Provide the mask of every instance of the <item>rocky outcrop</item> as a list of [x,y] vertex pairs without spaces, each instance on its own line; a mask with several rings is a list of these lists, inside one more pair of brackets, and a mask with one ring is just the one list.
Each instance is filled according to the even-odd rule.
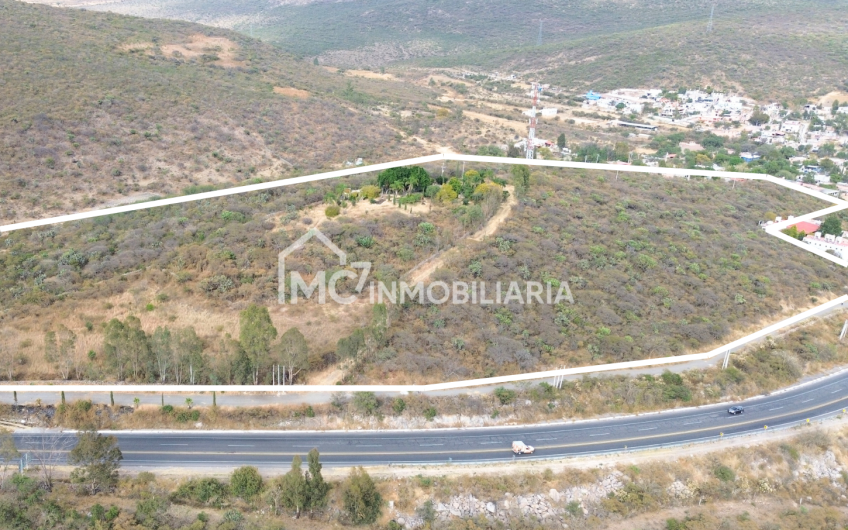
[[[590,513],[595,505],[608,496],[623,488],[623,476],[619,471],[614,471],[596,483],[589,485],[571,487],[562,491],[551,489],[546,493],[530,493],[522,495],[507,493],[500,499],[480,499],[472,494],[451,496],[447,501],[435,503],[434,508],[438,519],[446,521],[452,518],[469,518],[484,517],[490,520],[508,523],[511,518],[530,518],[540,521],[544,526],[568,528],[567,519],[577,506],[585,513]],[[406,517],[395,519],[398,523],[410,529],[419,526],[420,522]]]
[[801,455],[798,468],[794,471],[794,475],[805,480],[812,481],[823,479],[828,479],[834,486],[838,486],[842,484],[842,478],[843,468],[837,460],[835,454],[829,450],[822,455],[817,457],[810,456],[806,454]]

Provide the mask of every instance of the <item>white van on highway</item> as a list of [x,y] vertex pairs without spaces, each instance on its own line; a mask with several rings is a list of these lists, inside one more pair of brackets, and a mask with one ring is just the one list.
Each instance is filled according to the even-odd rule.
[[512,450],[515,455],[528,454],[533,454],[536,449],[532,446],[527,445],[521,441],[514,441],[512,444]]

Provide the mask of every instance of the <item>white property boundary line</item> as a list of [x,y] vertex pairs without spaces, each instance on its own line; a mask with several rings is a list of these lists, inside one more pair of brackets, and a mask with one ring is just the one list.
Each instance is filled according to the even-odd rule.
[[[844,267],[848,267],[848,262],[785,235],[780,230],[791,224],[845,210],[848,206],[848,202],[822,194],[793,182],[767,175],[735,172],[569,162],[451,154],[439,154],[263,183],[128,205],[0,226],[0,233],[183,203],[372,172],[397,167],[443,161],[453,161],[540,166],[562,168],[685,176],[715,177],[729,179],[762,180],[833,203],[835,205],[770,227],[765,232]],[[288,386],[260,385],[6,385],[0,385],[1,391],[44,392],[60,390],[72,392],[105,392],[134,393],[151,392],[192,393],[219,391],[242,392],[336,392],[340,391],[411,392],[427,392],[542,379],[565,375],[576,375],[654,366],[709,359],[760,339],[776,331],[847,303],[846,295],[767,327],[755,333],[709,352],[669,357],[488,378],[426,385],[300,385]]]
[[[341,177],[350,176],[404,166],[442,161],[456,161],[553,167],[559,168],[630,172],[680,176],[696,176],[754,180],[764,180],[832,203],[841,207],[832,210],[837,211],[848,208],[848,202],[822,194],[793,182],[762,174],[659,167],[616,165],[593,163],[565,162],[454,154],[439,154],[329,172],[219,190],[127,205],[5,225],[0,226],[0,233],[103,216],[245,193]],[[818,217],[819,211],[806,215],[805,218]]]
[[674,364],[692,361],[707,360],[757,341],[769,335],[815,316],[848,304],[848,294],[767,327],[759,331],[708,352],[668,357],[553,370],[480,379],[422,385],[297,385],[287,386],[265,385],[157,385],[153,384],[129,385],[80,385],[76,384],[42,385],[0,385],[0,391],[33,392],[54,392],[58,391],[79,392],[156,393],[162,392],[175,393],[202,393],[216,391],[258,393],[305,392],[384,392],[399,393],[440,391],[551,378],[558,376],[596,373]]

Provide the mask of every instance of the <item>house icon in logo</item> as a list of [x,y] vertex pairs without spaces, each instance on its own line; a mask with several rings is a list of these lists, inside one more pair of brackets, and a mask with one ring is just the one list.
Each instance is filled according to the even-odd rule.
[[[354,301],[355,297],[340,298],[335,290],[336,284],[340,278],[357,278],[356,274],[348,270],[344,269],[334,273],[327,282],[325,270],[318,271],[310,284],[306,283],[297,271],[291,271],[291,303],[297,303],[297,297],[298,289],[302,290],[305,297],[309,298],[317,288],[319,292],[319,303],[325,303],[326,291],[329,290],[331,298],[337,302],[346,304]],[[285,260],[292,253],[303,248],[306,243],[314,237],[339,257],[339,265],[343,267],[347,265],[347,253],[342,250],[317,228],[311,228],[308,232],[278,254],[278,301],[282,304],[286,303],[286,275]],[[371,262],[354,262],[349,265],[355,269],[363,269],[356,290],[361,292],[371,268]]]

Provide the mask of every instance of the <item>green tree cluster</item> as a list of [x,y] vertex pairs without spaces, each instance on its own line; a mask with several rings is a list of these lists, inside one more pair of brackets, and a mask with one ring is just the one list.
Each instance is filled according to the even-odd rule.
[[343,487],[343,507],[350,521],[355,525],[370,524],[376,521],[381,512],[383,500],[373,480],[362,467],[353,468]]
[[384,190],[389,190],[397,192],[405,191],[409,193],[416,191],[424,192],[432,183],[432,179],[429,174],[423,167],[416,166],[385,169],[377,175],[378,185]]

